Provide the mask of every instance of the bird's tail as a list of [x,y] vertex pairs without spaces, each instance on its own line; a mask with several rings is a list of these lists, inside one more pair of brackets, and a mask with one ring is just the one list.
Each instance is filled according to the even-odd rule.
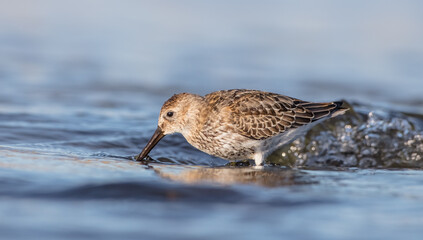
[[324,103],[320,103],[306,102],[301,104],[302,108],[303,107],[314,114],[313,120],[311,121],[316,121],[326,117],[333,117],[338,116],[343,114],[350,109],[341,106],[344,104],[342,101],[334,101],[336,102]]
[[343,107],[341,106],[345,103],[341,101],[336,101],[332,103],[336,104],[336,108],[331,112],[331,117],[335,117],[343,114],[350,109],[347,107]]

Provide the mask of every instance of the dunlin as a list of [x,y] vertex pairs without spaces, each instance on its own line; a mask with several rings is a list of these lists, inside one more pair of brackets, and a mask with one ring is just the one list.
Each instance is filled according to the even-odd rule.
[[348,109],[341,107],[343,102],[313,103],[274,93],[252,90],[243,90],[236,89],[219,91],[208,94],[203,97],[195,94],[185,93],[174,95],[163,104],[160,112],[157,129],[136,160],[143,160],[157,143],[166,135],[180,132],[191,145],[204,152],[231,161],[253,159],[257,166],[262,165],[267,156],[285,144],[290,142],[321,120],[341,115]]

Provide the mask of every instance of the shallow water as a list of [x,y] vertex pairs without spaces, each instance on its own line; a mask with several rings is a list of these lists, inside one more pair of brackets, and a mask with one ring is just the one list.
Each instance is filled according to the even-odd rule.
[[[396,3],[356,1],[345,6],[327,0],[315,5],[312,0],[306,4],[281,2],[258,3],[247,1],[240,7],[238,2],[184,2],[180,5],[171,2],[117,3],[101,1],[58,3],[54,1],[27,1],[24,6],[15,1],[0,9],[0,156],[0,235],[5,239],[106,239],[258,239],[421,239],[423,226],[423,102],[422,94],[423,24],[420,0]],[[174,93],[186,91],[204,94],[217,89],[244,88],[268,90],[313,101],[344,100],[352,107],[346,115],[324,122],[271,156],[263,170],[241,164],[226,167],[226,161],[205,154],[193,148],[179,135],[166,136],[150,154],[152,160],[147,166],[133,160],[154,132],[161,104]]]

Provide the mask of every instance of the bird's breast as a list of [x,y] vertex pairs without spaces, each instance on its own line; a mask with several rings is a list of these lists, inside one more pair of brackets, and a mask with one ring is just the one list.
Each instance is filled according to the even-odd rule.
[[199,131],[192,133],[188,136],[186,138],[189,143],[198,149],[204,152],[214,156],[229,160],[237,160],[252,159],[255,150],[258,145],[257,141],[245,137],[230,130],[230,128],[226,128],[223,126],[217,126],[213,128],[205,128],[201,131]]

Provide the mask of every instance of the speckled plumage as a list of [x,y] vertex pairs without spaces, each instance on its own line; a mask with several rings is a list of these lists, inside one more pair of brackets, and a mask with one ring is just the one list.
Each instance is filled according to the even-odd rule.
[[155,134],[139,156],[138,160],[144,158],[159,140],[165,135],[177,132],[181,133],[191,145],[209,154],[228,160],[254,159],[257,166],[263,164],[265,158],[276,149],[289,142],[312,126],[316,121],[329,117],[333,117],[344,113],[347,109],[341,107],[342,102],[319,103],[308,102],[274,93],[252,90],[233,89],[214,92],[203,97],[195,94],[183,93],[175,95],[165,102],[160,113],[158,128]]

